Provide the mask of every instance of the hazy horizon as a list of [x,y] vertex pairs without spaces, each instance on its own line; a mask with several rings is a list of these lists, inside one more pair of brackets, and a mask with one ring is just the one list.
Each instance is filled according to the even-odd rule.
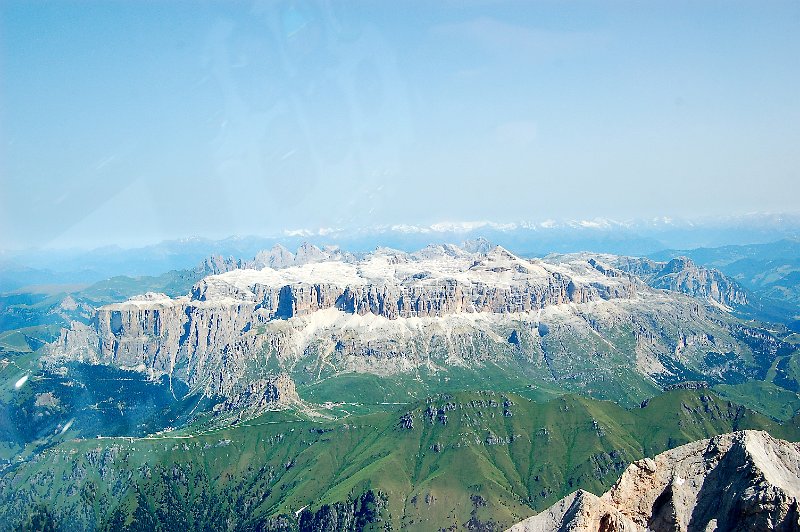
[[[294,227],[264,231],[186,233],[149,233],[118,238],[108,235],[99,236],[93,235],[77,240],[56,239],[48,242],[4,247],[0,246],[0,254],[12,255],[34,251],[89,251],[111,248],[127,250],[138,249],[171,242],[194,241],[218,242],[249,238],[282,241],[291,241],[304,238],[312,242],[334,245],[338,241],[351,241],[359,237],[373,236],[378,242],[381,235],[431,235],[431,243],[440,243],[441,235],[449,235],[447,241],[454,243],[463,234],[465,239],[484,238],[486,232],[508,233],[523,232],[546,234],[555,231],[580,231],[593,232],[597,238],[623,234],[645,236],[651,233],[675,231],[704,231],[736,227],[766,230],[776,229],[774,238],[752,238],[734,239],[707,244],[711,246],[732,244],[739,245],[777,241],[786,238],[800,238],[800,211],[775,213],[755,212],[733,215],[705,216],[680,218],[664,217],[617,219],[602,217],[499,221],[491,220],[442,220],[427,224],[396,223],[361,226],[315,227]],[[682,248],[704,247],[705,243],[687,243]]]
[[647,219],[614,220],[609,218],[524,220],[501,223],[489,220],[446,221],[429,224],[388,224],[357,227],[292,228],[270,233],[186,234],[168,238],[157,238],[153,235],[143,235],[138,239],[97,241],[54,245],[0,248],[0,259],[11,265],[20,260],[19,265],[49,264],[54,267],[65,257],[75,260],[88,259],[98,253],[121,258],[130,252],[161,249],[163,253],[175,253],[189,245],[203,250],[198,259],[217,254],[246,258],[276,245],[282,245],[292,250],[304,243],[356,252],[366,252],[383,247],[413,251],[429,245],[444,244],[461,245],[481,238],[521,253],[535,253],[542,256],[552,252],[606,252],[642,256],[658,251],[699,249],[774,243],[787,240],[800,240],[800,213],[749,213],[742,215],[684,218],[659,217]]
[[506,223],[606,219],[622,221],[658,218],[692,219],[761,212],[796,213],[800,198],[798,160],[800,101],[797,97],[800,5],[795,2],[657,2],[644,5],[592,2],[497,3],[490,1],[389,4],[270,3],[94,2],[37,3],[9,1],[0,4],[0,249],[129,246],[191,236],[276,235],[293,230],[488,221]]

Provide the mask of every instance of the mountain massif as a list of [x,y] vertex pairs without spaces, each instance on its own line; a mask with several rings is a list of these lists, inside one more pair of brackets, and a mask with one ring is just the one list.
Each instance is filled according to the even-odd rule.
[[306,245],[295,256],[278,247],[244,268],[219,260],[211,261],[221,273],[205,276],[182,298],[152,292],[98,308],[91,324],[73,323],[51,348],[50,362],[55,365],[72,359],[143,371],[155,379],[163,375],[185,382],[191,390],[210,396],[232,397],[251,381],[280,370],[304,385],[348,372],[391,375],[499,365],[528,378],[571,391],[584,391],[611,399],[617,391],[627,390],[629,401],[640,400],[659,386],[703,375],[715,382],[734,382],[764,374],[782,345],[766,331],[731,318],[730,307],[747,302],[745,293],[719,273],[681,260],[665,264],[614,257],[561,256],[528,261],[500,247],[474,252],[450,245],[429,247],[411,254],[384,249],[359,257]]

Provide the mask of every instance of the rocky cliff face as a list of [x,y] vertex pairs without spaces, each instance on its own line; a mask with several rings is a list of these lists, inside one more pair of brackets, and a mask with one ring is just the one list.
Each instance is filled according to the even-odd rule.
[[630,465],[610,491],[599,497],[583,492],[576,492],[555,504],[551,508],[512,527],[513,532],[563,530],[584,531],[699,531],[716,530],[735,531],[768,530],[793,531],[800,530],[800,511],[797,506],[800,495],[800,444],[775,439],[762,431],[741,431],[691,443]]
[[192,300],[206,301],[227,297],[254,302],[271,317],[288,318],[331,307],[362,315],[369,313],[392,319],[414,317],[440,316],[463,312],[515,313],[541,309],[551,305],[633,297],[641,283],[633,276],[616,271],[609,276],[580,261],[562,265],[553,265],[538,261],[526,261],[499,247],[485,255],[471,254],[453,246],[432,246],[411,255],[395,252],[377,253],[364,260],[353,263],[335,260],[307,263],[303,266],[280,270],[234,271],[226,275],[209,277],[196,285],[192,293]]
[[[307,247],[290,258],[302,265],[277,268],[238,268],[200,280],[187,296],[177,298],[151,293],[97,309],[92,328],[76,324],[63,332],[51,350],[54,359],[77,359],[146,371],[154,377],[165,374],[182,380],[195,390],[232,397],[248,382],[261,377],[269,360],[276,360],[282,370],[312,381],[342,370],[391,374],[423,367],[472,366],[491,361],[517,361],[527,373],[582,389],[590,382],[621,379],[633,366],[641,375],[661,384],[681,380],[684,371],[709,373],[724,381],[729,372],[745,379],[765,363],[732,334],[724,318],[692,298],[655,291],[633,275],[595,259],[524,260],[499,247],[486,252],[469,252],[455,246],[430,246],[413,254],[384,249],[358,260],[339,251]],[[285,250],[273,249],[274,265],[290,259]]]

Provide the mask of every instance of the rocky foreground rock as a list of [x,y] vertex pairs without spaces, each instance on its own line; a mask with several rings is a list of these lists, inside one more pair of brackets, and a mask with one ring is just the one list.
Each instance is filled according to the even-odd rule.
[[547,510],[510,527],[510,532],[583,531],[617,532],[646,531],[794,531],[800,530],[800,444],[775,439],[763,431],[740,431],[694,442],[631,464],[612,488],[600,497],[584,491],[577,491],[559,501]]

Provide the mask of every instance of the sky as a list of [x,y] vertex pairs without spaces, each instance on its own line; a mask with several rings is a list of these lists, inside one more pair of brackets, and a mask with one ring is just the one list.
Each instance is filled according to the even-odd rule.
[[297,228],[338,228],[480,220],[511,222],[528,220],[715,216],[755,212],[798,212],[800,189],[800,1],[754,1],[630,2],[532,1],[308,2],[36,1],[0,0],[0,249],[141,244],[189,236],[270,235]]

